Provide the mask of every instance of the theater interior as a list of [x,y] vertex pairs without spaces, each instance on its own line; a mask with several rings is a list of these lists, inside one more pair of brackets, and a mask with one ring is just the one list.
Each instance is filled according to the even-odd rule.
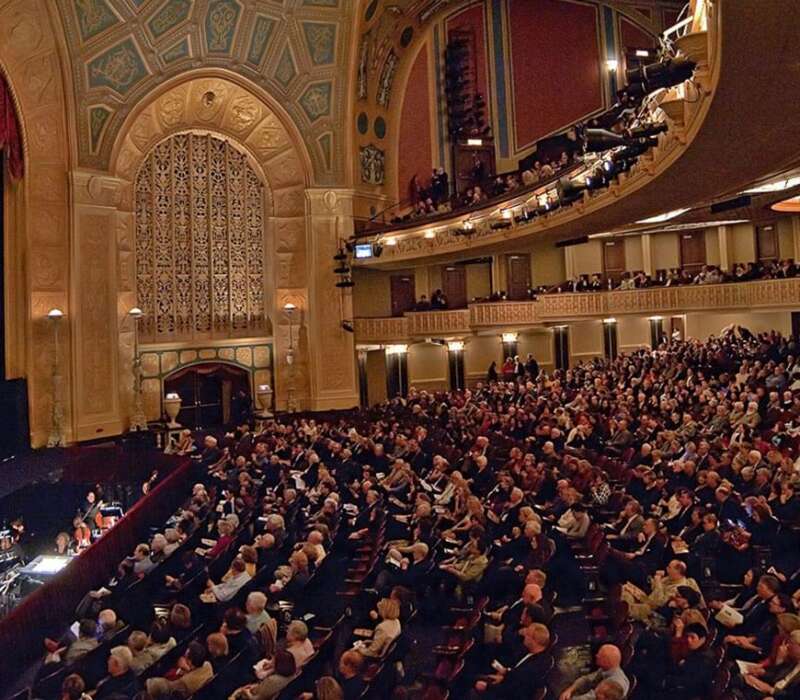
[[800,698],[800,128],[800,3],[793,0],[0,0],[0,700],[788,700]]

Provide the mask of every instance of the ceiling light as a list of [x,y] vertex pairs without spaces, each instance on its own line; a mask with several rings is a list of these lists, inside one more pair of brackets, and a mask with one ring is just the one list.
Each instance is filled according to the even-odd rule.
[[800,185],[800,176],[793,176],[793,177],[781,179],[766,183],[762,185],[747,189],[741,192],[747,194],[756,194],[783,191],[794,187]]
[[463,351],[464,347],[464,341],[448,341],[447,346],[449,351],[454,352]]
[[800,196],[795,196],[773,204],[771,207],[772,210],[780,212],[796,213],[800,212]]
[[645,49],[637,49],[635,52],[635,56],[640,57],[649,57],[650,55],[650,51]]
[[433,239],[437,236],[436,235],[435,231],[431,230],[426,230],[424,234],[424,238],[429,239]]
[[660,223],[677,217],[689,211],[689,208],[681,208],[666,213],[636,221],[636,223],[644,224],[649,223]]

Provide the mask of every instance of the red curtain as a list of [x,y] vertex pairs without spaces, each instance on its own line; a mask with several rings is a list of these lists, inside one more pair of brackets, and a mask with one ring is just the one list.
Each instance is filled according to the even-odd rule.
[[14,105],[10,91],[3,77],[0,74],[0,150],[4,150],[11,178],[20,179],[23,174],[23,152],[20,132]]

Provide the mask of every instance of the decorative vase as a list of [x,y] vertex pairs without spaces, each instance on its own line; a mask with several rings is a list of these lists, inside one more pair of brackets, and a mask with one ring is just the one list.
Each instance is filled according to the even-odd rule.
[[166,395],[164,402],[165,411],[170,420],[167,425],[168,428],[173,429],[179,428],[182,426],[176,420],[182,405],[182,400],[178,394],[171,393]]
[[256,392],[256,398],[259,409],[262,416],[270,416],[270,409],[272,401],[273,391],[268,384],[258,385]]

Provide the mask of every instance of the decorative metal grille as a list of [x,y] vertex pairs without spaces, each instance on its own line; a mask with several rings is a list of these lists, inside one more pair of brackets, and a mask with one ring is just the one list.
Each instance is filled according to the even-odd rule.
[[137,303],[145,314],[139,324],[142,342],[254,336],[265,330],[264,295],[264,186],[244,156],[227,142],[213,136],[187,133],[176,135],[158,145],[148,154],[135,180]]

